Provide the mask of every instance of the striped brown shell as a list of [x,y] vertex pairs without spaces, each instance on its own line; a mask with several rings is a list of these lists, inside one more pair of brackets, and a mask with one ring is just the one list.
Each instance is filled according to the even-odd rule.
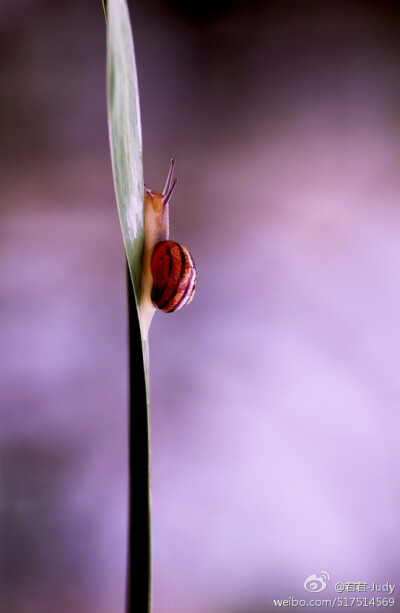
[[196,281],[196,270],[195,265],[191,256],[187,249],[181,245],[173,241],[167,240],[158,243],[154,248],[151,260],[151,271],[153,279],[153,285],[151,295],[152,303],[159,309],[165,312],[172,312],[177,310],[190,303],[195,293]]

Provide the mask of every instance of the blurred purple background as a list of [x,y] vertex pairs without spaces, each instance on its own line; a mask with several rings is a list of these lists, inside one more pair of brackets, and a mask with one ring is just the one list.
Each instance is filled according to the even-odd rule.
[[[198,268],[198,291],[192,306],[174,316],[156,315],[150,332],[154,583],[154,613],[265,613],[273,610],[272,598],[310,598],[302,585],[307,576],[326,570],[332,578],[322,597],[333,597],[336,581],[399,582],[400,578],[399,396],[400,228],[400,4],[387,1],[311,1],[219,2],[211,10],[201,3],[139,1],[131,5],[141,94],[146,182],[156,189],[163,186],[171,155],[176,156],[179,182],[171,207],[171,237],[190,247]],[[127,371],[124,257],[110,169],[105,100],[105,30],[101,2],[5,0],[0,5],[1,314],[0,613],[123,613],[126,544],[126,417]]]

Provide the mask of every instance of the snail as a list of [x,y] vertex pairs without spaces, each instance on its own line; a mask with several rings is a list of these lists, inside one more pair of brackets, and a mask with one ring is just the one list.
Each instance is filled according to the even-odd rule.
[[174,241],[169,240],[169,203],[177,182],[173,177],[175,160],[171,159],[170,167],[164,189],[162,193],[149,189],[145,184],[144,209],[144,246],[142,258],[142,288],[140,308],[143,337],[146,338],[151,321],[156,309],[169,313],[180,309],[192,301],[196,286],[196,270],[194,262],[187,248]]

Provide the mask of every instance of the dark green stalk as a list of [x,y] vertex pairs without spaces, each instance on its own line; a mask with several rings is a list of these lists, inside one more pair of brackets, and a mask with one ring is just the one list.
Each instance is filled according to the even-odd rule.
[[126,600],[126,612],[145,613],[150,613],[151,603],[151,554],[150,531],[150,486],[149,463],[149,432],[147,400],[143,350],[137,311],[131,278],[127,265],[127,281],[129,336],[129,492],[127,589]]

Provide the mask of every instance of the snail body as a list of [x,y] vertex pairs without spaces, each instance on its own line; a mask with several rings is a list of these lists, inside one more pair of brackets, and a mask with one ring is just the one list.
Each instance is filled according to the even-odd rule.
[[151,320],[156,309],[169,313],[177,310],[190,303],[194,296],[196,285],[196,270],[194,262],[188,250],[177,242],[169,240],[169,202],[177,181],[172,179],[175,161],[172,159],[165,187],[162,193],[152,190],[145,186],[144,209],[144,246],[142,260],[142,292],[140,304],[142,335],[146,339]]

